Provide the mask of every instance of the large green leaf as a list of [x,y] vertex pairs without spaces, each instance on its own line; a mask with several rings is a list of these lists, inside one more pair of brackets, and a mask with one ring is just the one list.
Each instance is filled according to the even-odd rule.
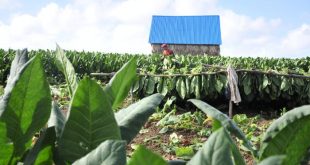
[[220,79],[216,79],[216,83],[214,84],[215,86],[216,91],[219,93],[221,93],[222,89],[223,89],[224,85]]
[[147,97],[141,100],[136,103],[131,105],[128,107],[117,112],[115,116],[119,127],[120,127],[122,139],[127,141],[129,143],[139,132],[141,128],[145,123],[151,114],[152,115],[155,111],[156,107],[160,104],[163,98],[164,97],[160,94],[154,94],[152,95]]
[[290,83],[289,78],[282,76],[281,78],[282,82],[281,80],[281,86],[280,87],[281,91],[286,91],[290,88],[291,84]]
[[152,76],[151,75],[148,79],[148,83],[146,87],[147,87],[146,90],[146,94],[153,94],[155,87],[155,78]]
[[192,92],[191,89],[191,84],[190,86],[191,82],[191,77],[184,77],[185,81],[185,83],[186,89],[185,87],[186,91],[186,94],[189,98]]
[[271,156],[265,159],[258,164],[259,165],[282,165],[282,163],[285,158],[285,156],[281,155],[277,155],[275,156]]
[[55,129],[54,127],[50,127],[45,130],[36,142],[34,146],[27,155],[24,161],[24,165],[41,164],[53,164],[52,157],[53,159],[52,151],[55,145],[56,135]]
[[105,88],[105,90],[108,95],[113,109],[117,108],[123,101],[126,98],[131,87],[134,83],[137,77],[136,72],[137,68],[136,63],[136,58],[134,57],[127,63],[114,75]]
[[55,59],[56,65],[60,71],[64,74],[68,88],[70,96],[72,96],[78,85],[78,80],[73,66],[69,60],[66,56],[64,50],[62,49],[57,45],[56,46],[56,50]]
[[134,93],[139,91],[140,82],[140,78],[141,79],[138,75],[137,78],[133,86],[131,87],[133,92],[134,92]]
[[114,114],[108,97],[104,90],[93,80],[89,78],[85,78],[81,80],[72,100],[69,111],[69,117],[66,123],[62,134],[59,141],[59,149],[60,155],[64,157],[65,160],[71,163],[78,159],[82,157],[94,149],[104,141],[108,139],[120,139],[120,131],[114,116]]
[[262,89],[265,89],[269,84],[270,86],[270,82],[267,75],[264,75],[263,78],[263,82]]
[[20,71],[27,62],[28,60],[28,53],[27,49],[23,49],[22,51],[18,50],[17,51],[13,61],[12,62],[10,70],[10,72],[9,76],[7,80],[7,84],[5,89],[5,93],[6,93],[10,92],[15,84],[16,78],[19,74]]
[[253,84],[252,86],[251,77],[251,75],[250,74],[246,74],[244,75],[243,84],[242,83],[245,95],[247,95],[251,94]]
[[11,156],[13,153],[13,145],[10,140],[7,136],[6,128],[5,123],[4,123],[0,121],[0,147],[0,164],[6,165],[4,164],[9,164],[9,160]]
[[236,146],[233,142],[230,136],[224,128],[220,128],[210,136],[207,142],[203,145],[202,149],[197,152],[194,156],[187,164],[190,165],[218,165],[223,164],[227,165],[231,164],[231,165],[235,164],[240,165],[245,165],[245,163],[241,156],[241,155],[238,150],[238,148],[236,151]]
[[222,93],[221,92],[226,84],[227,84],[227,76],[220,74],[216,76],[215,84],[210,85],[213,87],[214,85],[216,90],[218,93]]
[[72,164],[74,165],[95,165],[99,164],[104,165],[125,165],[126,163],[126,142],[121,140],[107,140],[102,143],[95,149],[85,156],[80,159],[79,159]]
[[0,120],[6,124],[7,131],[7,135],[12,141],[14,145],[14,157],[18,158],[23,154],[26,149],[30,146],[30,141],[33,135],[43,127],[46,123],[49,117],[51,109],[51,98],[49,86],[46,79],[43,67],[41,61],[40,56],[36,56],[36,57],[29,61],[21,70],[19,74],[16,78],[18,78],[11,92],[4,97],[1,101],[1,107],[3,112]]
[[185,99],[186,95],[186,86],[184,81],[182,77],[179,77],[176,83],[178,83],[176,85],[176,89],[179,95],[182,99]]
[[286,113],[270,125],[262,139],[260,157],[261,160],[274,155],[286,155],[286,159],[284,160],[283,164],[298,164],[303,158],[307,153],[307,152],[310,147],[309,134],[310,136],[310,105],[306,106],[303,106],[292,110]]
[[144,164],[153,165],[167,165],[167,162],[160,156],[154,153],[143,146],[141,145],[140,144],[133,154],[131,159],[129,161],[128,165],[140,165]]
[[[22,69],[28,60],[28,54],[27,49],[21,50],[23,51],[17,50],[17,51],[13,61],[12,62],[10,70],[10,73],[8,78],[7,83],[3,97],[6,99],[2,100],[2,96],[0,96],[0,118],[2,114],[2,113],[5,109],[6,104],[3,100],[7,100],[10,95],[12,90],[15,85],[16,81],[17,81],[20,74],[21,69]],[[13,153],[13,144],[11,144],[11,140],[7,137],[7,132],[6,125],[5,123],[0,121],[0,156],[1,154],[0,160],[0,164],[9,164],[9,160]]]
[[191,85],[191,90],[195,95],[196,99],[199,99],[200,97],[201,80],[200,76],[195,76],[192,78]]
[[256,158],[257,154],[256,151],[251,143],[245,136],[240,129],[229,117],[210,105],[202,101],[194,99],[187,100],[191,102],[195,105],[195,106],[214,119],[218,120],[224,128],[241,140],[244,141],[243,145],[252,152],[252,153]]
[[53,156],[53,151],[52,146],[48,146],[41,150],[37,158],[34,163],[34,165],[54,165],[53,161],[53,157],[50,156]]
[[165,96],[169,91],[168,90],[168,84],[167,83],[168,79],[163,77],[160,77],[160,80],[157,86],[157,91],[163,95]]
[[54,127],[56,132],[56,137],[59,138],[62,132],[63,128],[65,124],[65,119],[66,121],[65,117],[59,108],[59,106],[56,101],[53,101],[52,106],[51,114],[49,119],[48,122],[48,127]]

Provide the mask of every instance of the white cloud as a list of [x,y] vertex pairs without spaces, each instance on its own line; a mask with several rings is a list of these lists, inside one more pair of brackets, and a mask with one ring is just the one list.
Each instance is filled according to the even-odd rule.
[[0,0],[0,9],[5,10],[10,10],[16,8],[21,7],[21,4],[16,0]]
[[[227,9],[220,8],[217,3],[218,0],[198,0],[194,1],[188,0],[124,0],[120,1],[104,0],[96,0],[90,1],[78,0],[74,0],[64,6],[60,6],[55,3],[51,3],[43,7],[35,15],[24,14],[20,15],[16,15],[7,23],[0,23],[0,44],[2,48],[20,48],[27,47],[31,49],[54,49],[57,41],[64,49],[87,50],[96,51],[138,53],[150,53],[151,51],[148,41],[151,19],[151,15],[194,15],[219,14],[221,17],[221,27],[223,44],[221,48],[224,55],[247,56],[277,56],[279,51],[283,55],[289,55],[281,49],[289,47],[292,51],[299,48],[289,43],[294,42],[298,47],[302,46],[305,52],[310,50],[304,45],[309,45],[309,25],[305,25],[291,32],[282,40],[274,35],[282,23],[281,19],[269,19],[262,17],[253,18]],[[6,0],[0,0],[0,4]]]
[[277,30],[281,24],[281,19],[268,19],[261,17],[253,18],[246,15],[239,14],[231,10],[223,9],[219,9],[219,13],[221,17],[221,25],[223,45],[221,47],[221,51],[223,55],[228,56],[264,56],[268,57],[275,56],[273,50],[275,49],[274,44],[277,39],[273,36],[273,32]]
[[9,0],[0,0],[0,6],[1,8],[9,4]]
[[[282,44],[282,48],[284,48],[290,51],[297,51],[310,48],[310,25],[308,24],[303,24],[303,25],[289,32],[285,39],[283,40]],[[309,53],[310,55],[310,52]]]

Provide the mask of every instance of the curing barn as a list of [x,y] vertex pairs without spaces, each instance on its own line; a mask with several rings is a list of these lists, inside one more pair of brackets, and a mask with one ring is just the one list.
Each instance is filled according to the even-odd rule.
[[220,55],[220,46],[222,42],[221,38],[220,21],[219,16],[215,15],[207,15],[203,16],[153,16],[151,26],[149,38],[149,42],[152,47],[152,53],[162,53],[161,44],[167,44],[172,51],[176,54],[180,54],[203,55]]

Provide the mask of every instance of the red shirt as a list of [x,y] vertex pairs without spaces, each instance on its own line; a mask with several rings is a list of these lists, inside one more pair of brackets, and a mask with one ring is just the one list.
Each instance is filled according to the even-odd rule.
[[169,56],[174,54],[172,50],[168,49],[167,49],[163,51],[163,55],[165,56]]

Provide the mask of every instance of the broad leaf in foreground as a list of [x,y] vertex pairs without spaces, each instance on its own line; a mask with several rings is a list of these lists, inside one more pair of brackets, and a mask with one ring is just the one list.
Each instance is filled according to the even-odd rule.
[[59,150],[60,154],[67,162],[72,163],[76,160],[84,156],[90,152],[98,146],[104,141],[110,139],[120,139],[120,131],[114,116],[114,114],[107,95],[99,85],[94,81],[89,78],[85,78],[80,81],[79,85],[73,97],[68,114],[69,116],[59,141]]
[[277,156],[279,155],[275,156],[271,156],[265,159],[258,164],[259,165],[282,165],[282,163],[285,158],[285,157],[286,156],[282,155]]
[[0,164],[9,164],[9,160],[11,156],[13,153],[13,144],[11,144],[11,142],[9,138],[7,138],[6,128],[5,123],[4,123],[0,121],[0,147],[1,145],[0,150]]
[[112,165],[125,165],[126,163],[126,142],[121,140],[107,140],[102,143],[95,149],[85,156],[80,159],[79,159],[72,164],[75,165],[91,165],[100,164],[105,165],[103,164]]
[[23,154],[26,149],[30,146],[30,141],[34,134],[40,130],[46,123],[49,117],[51,109],[51,98],[49,86],[47,82],[40,56],[36,56],[31,60],[27,63],[24,66],[17,77],[17,80],[10,94],[3,98],[1,105],[3,113],[1,116],[1,121],[6,123],[7,131],[7,135],[12,141],[14,145],[14,157],[18,158]]
[[60,71],[64,74],[66,82],[68,86],[70,96],[72,96],[78,85],[78,82],[76,74],[73,66],[69,60],[66,56],[64,50],[62,49],[57,45],[56,46],[56,50],[55,59],[56,65]]
[[126,98],[131,87],[135,82],[136,78],[136,71],[137,69],[136,58],[134,57],[127,63],[114,75],[105,88],[105,90],[108,95],[113,109],[117,108],[118,107],[120,103],[122,103],[125,98]]
[[190,165],[219,165],[221,164],[230,165],[236,164],[241,165],[245,165],[245,163],[241,155],[238,150],[235,150],[236,146],[233,142],[230,136],[224,128],[220,128],[211,135],[207,141],[203,146],[194,156],[187,164]]
[[[0,118],[7,105],[7,102],[5,102],[11,94],[11,92],[19,76],[19,74],[21,70],[27,62],[28,60],[28,56],[27,49],[23,49],[22,51],[18,50],[11,65],[10,72],[7,82],[7,84],[4,90],[4,95],[0,97]],[[11,144],[11,140],[7,137],[7,130],[6,125],[5,123],[0,121],[0,156],[1,154],[0,160],[0,164],[9,164],[9,160],[13,153],[13,144]],[[2,101],[2,97],[4,98]]]
[[282,164],[299,164],[299,163],[307,153],[310,147],[310,142],[309,138],[310,132],[310,105],[306,106],[298,107],[286,113],[281,117],[272,123],[268,129],[267,129],[265,134],[261,141],[260,160],[264,159],[270,156],[277,155],[287,155]]
[[26,159],[25,157],[24,165],[31,165],[37,163],[38,165],[40,161],[41,165],[42,163],[47,164],[53,164],[52,158],[53,158],[52,150],[53,150],[55,144],[56,136],[55,129],[54,127],[50,127],[45,130],[36,142],[34,146],[27,155]]
[[127,141],[127,143],[131,143],[130,142],[139,132],[141,128],[145,123],[151,114],[152,115],[155,111],[156,107],[160,104],[163,98],[164,97],[160,94],[154,94],[152,95],[147,97],[133,104],[128,107],[117,112],[115,116],[119,127],[120,127],[122,139]]
[[244,146],[251,151],[254,156],[257,157],[257,155],[256,151],[251,143],[245,136],[237,125],[226,115],[221,112],[215,108],[204,102],[196,99],[191,99],[187,101],[189,101],[192,102],[195,106],[214,119],[218,120],[224,128],[241,140],[245,141],[244,142]]
[[49,119],[48,122],[48,127],[54,127],[56,132],[56,137],[59,138],[63,130],[64,125],[65,123],[65,119],[66,121],[65,117],[59,108],[59,104],[58,106],[57,102],[53,101],[52,106],[51,114]]
[[16,54],[13,61],[12,62],[10,70],[10,72],[9,76],[7,80],[7,84],[5,88],[5,93],[6,93],[10,92],[15,84],[14,82],[15,82],[19,73],[25,64],[27,63],[28,59],[28,53],[27,49],[23,49],[22,51],[18,50],[17,49]]
[[134,152],[130,160],[129,161],[128,165],[140,165],[144,164],[153,165],[168,165],[168,163],[160,156],[154,153],[143,146],[141,145],[139,145],[139,146]]

